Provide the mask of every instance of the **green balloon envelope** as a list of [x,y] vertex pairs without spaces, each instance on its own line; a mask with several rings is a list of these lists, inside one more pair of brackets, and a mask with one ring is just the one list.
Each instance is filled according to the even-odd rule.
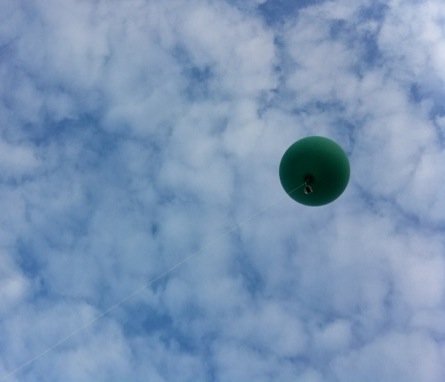
[[350,173],[350,167],[348,158],[342,148],[336,143],[328,138],[317,136],[312,136],[300,140],[291,145],[284,154],[281,160],[279,171],[280,180],[284,189],[289,196],[299,203],[310,206],[319,206],[327,204],[338,198],[346,188],[349,181]]

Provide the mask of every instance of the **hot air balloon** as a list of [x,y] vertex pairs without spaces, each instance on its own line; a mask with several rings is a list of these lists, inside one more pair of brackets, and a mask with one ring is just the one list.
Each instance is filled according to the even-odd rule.
[[288,148],[281,160],[279,170],[280,181],[285,191],[291,198],[300,203],[309,206],[319,206],[327,204],[338,198],[343,192],[347,186],[350,175],[350,167],[348,158],[342,148],[335,142],[327,138],[319,136],[310,136],[297,141]]

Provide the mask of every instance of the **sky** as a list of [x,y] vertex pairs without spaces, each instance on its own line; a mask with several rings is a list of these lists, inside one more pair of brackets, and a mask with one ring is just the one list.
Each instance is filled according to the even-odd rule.
[[[49,0],[45,1],[1,0],[0,11],[0,381],[162,381],[441,382],[445,380],[445,10],[443,0],[166,0]],[[350,185],[332,204],[319,207],[302,206],[287,196],[280,185],[278,170],[282,155],[294,141],[315,134],[335,140],[347,153],[351,167]]]

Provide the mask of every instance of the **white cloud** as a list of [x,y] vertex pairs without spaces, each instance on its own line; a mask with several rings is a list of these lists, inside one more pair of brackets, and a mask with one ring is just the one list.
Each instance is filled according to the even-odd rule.
[[13,179],[20,180],[25,176],[30,176],[33,172],[38,170],[40,163],[32,146],[24,144],[13,144],[3,141],[0,144],[0,168],[3,179],[7,181]]
[[404,258],[400,256],[398,260],[395,264],[396,270],[396,275],[395,282],[401,294],[400,298],[415,309],[430,308],[436,307],[441,305],[444,299],[445,281],[445,265],[440,253],[425,256],[421,251],[417,256],[406,253]]
[[[33,5],[9,1],[2,5],[0,79],[4,85],[0,93],[0,243],[3,255],[0,262],[1,328],[1,378],[39,354],[43,355],[4,380],[170,380],[391,381],[439,381],[444,379],[443,358],[444,271],[443,115],[442,12],[439,1],[410,2],[328,1],[304,5],[275,23],[261,19],[260,0],[242,4],[220,0],[152,2],[138,0],[130,2],[101,1],[55,2]],[[281,191],[277,170],[282,153],[295,139],[320,134],[336,139],[348,152],[352,169],[349,187],[335,203],[317,209],[297,205]],[[114,308],[96,322],[85,325],[110,307]],[[72,333],[70,338],[51,349],[54,344]]]
[[417,2],[392,1],[379,38],[379,43],[383,51],[394,60],[394,76],[403,78],[407,81],[409,76],[411,81],[417,81],[422,82],[426,80],[430,87],[435,80],[444,81],[445,75],[441,61],[444,52],[443,29],[443,23],[444,11],[441,2],[436,0]]
[[437,344],[429,338],[419,333],[407,334],[391,332],[382,336],[374,342],[354,352],[347,356],[339,357],[334,364],[334,373],[336,379],[344,381],[353,381],[357,379],[365,381],[369,381],[377,379],[387,381],[398,379],[402,379],[406,381],[439,381],[443,379],[443,371],[440,365],[440,356]]
[[21,273],[14,263],[10,253],[3,252],[1,257],[0,268],[0,296],[3,302],[0,309],[0,313],[5,315],[21,304],[25,303],[29,290],[31,286],[27,279]]
[[338,354],[346,350],[351,345],[352,339],[352,335],[351,326],[349,322],[345,320],[337,320],[336,322],[330,323],[325,327],[321,328],[319,332],[314,335],[313,339],[314,343],[314,347],[323,353]]

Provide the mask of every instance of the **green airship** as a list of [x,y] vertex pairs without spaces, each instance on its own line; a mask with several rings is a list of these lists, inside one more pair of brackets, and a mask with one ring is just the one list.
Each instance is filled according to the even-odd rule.
[[349,181],[350,173],[350,167],[348,157],[340,146],[333,141],[327,138],[319,136],[311,136],[299,140],[290,146],[284,154],[281,160],[279,171],[280,180],[283,187],[286,192],[291,198],[300,203],[309,206],[319,206],[327,204],[338,198],[346,188]]

